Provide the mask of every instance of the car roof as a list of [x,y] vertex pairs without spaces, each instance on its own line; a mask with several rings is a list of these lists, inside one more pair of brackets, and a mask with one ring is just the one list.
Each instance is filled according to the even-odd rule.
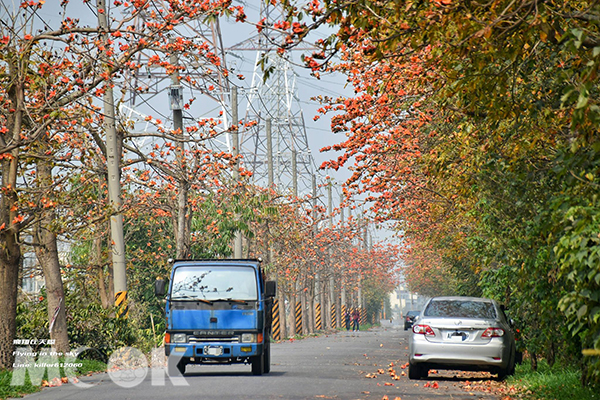
[[487,302],[495,302],[495,300],[487,298],[478,297],[462,296],[437,296],[439,297],[434,297],[430,300],[432,301],[443,300],[451,300],[449,301],[456,300],[476,301]]

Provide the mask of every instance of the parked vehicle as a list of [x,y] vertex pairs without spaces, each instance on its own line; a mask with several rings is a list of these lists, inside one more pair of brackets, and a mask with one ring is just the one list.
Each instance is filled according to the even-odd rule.
[[170,282],[166,291],[164,281],[158,279],[155,286],[156,295],[162,296],[166,293],[166,315],[167,325],[165,339],[165,352],[168,359],[168,371],[170,375],[184,374],[186,365],[216,363],[226,364],[241,363],[250,363],[253,375],[259,375],[270,372],[270,336],[272,317],[272,304],[276,289],[275,282],[265,280],[260,260],[228,260],[175,260],[173,264]]
[[421,311],[408,311],[405,316],[404,319],[404,330],[407,330],[413,326],[415,319],[419,316],[420,312]]
[[514,373],[515,363],[515,339],[511,323],[506,317],[503,310],[497,302],[489,298],[458,297],[434,297],[427,302],[418,320],[412,327],[412,333],[409,338],[409,379],[427,378],[429,369],[450,369],[476,371],[489,371],[498,375],[499,381]]

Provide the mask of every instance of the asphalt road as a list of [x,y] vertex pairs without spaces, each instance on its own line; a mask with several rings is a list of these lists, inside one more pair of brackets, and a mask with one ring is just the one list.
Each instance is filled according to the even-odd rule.
[[[391,325],[386,320],[383,326],[367,332],[343,332],[272,344],[272,364],[271,373],[263,376],[252,376],[249,365],[201,366],[188,366],[183,380],[172,382],[161,368],[135,370],[128,382],[126,371],[97,374],[80,379],[87,389],[70,384],[44,389],[38,393],[26,396],[27,400],[87,399],[91,400],[140,399],[290,399],[384,399],[386,395],[389,400],[434,399],[497,399],[493,396],[482,392],[470,393],[461,388],[464,379],[452,373],[433,375],[427,380],[412,381],[406,376],[407,370],[401,368],[407,361],[407,334],[400,325]],[[390,375],[390,367],[399,378],[395,380]]]

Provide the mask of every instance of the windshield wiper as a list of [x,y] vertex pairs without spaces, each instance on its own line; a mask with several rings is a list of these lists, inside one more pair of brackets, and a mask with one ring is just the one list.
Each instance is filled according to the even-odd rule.
[[194,296],[185,295],[181,295],[176,297],[171,297],[171,300],[176,300],[193,301],[197,301],[202,302],[206,304],[212,305],[214,303],[211,301],[199,298]]
[[226,298],[228,299],[217,299],[213,301],[216,302],[233,302],[243,304],[248,304],[248,301],[246,300],[242,300],[230,298]]

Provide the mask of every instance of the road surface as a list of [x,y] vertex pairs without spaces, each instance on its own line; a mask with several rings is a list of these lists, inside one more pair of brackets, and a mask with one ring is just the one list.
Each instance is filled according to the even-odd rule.
[[70,383],[59,387],[45,388],[41,392],[23,397],[28,400],[88,399],[93,400],[138,399],[236,399],[260,400],[271,399],[366,399],[384,399],[386,395],[389,400],[438,399],[494,399],[498,398],[482,392],[471,393],[463,389],[466,378],[457,378],[455,373],[430,374],[429,380],[412,381],[406,376],[407,370],[401,367],[407,363],[407,333],[401,325],[392,325],[386,320],[382,326],[366,332],[344,332],[272,344],[272,364],[271,373],[261,376],[253,376],[249,365],[198,366],[188,365],[184,379],[173,382],[166,376],[163,368],[138,369],[127,377],[127,371],[115,371],[82,378],[80,383],[88,386],[84,389]]

